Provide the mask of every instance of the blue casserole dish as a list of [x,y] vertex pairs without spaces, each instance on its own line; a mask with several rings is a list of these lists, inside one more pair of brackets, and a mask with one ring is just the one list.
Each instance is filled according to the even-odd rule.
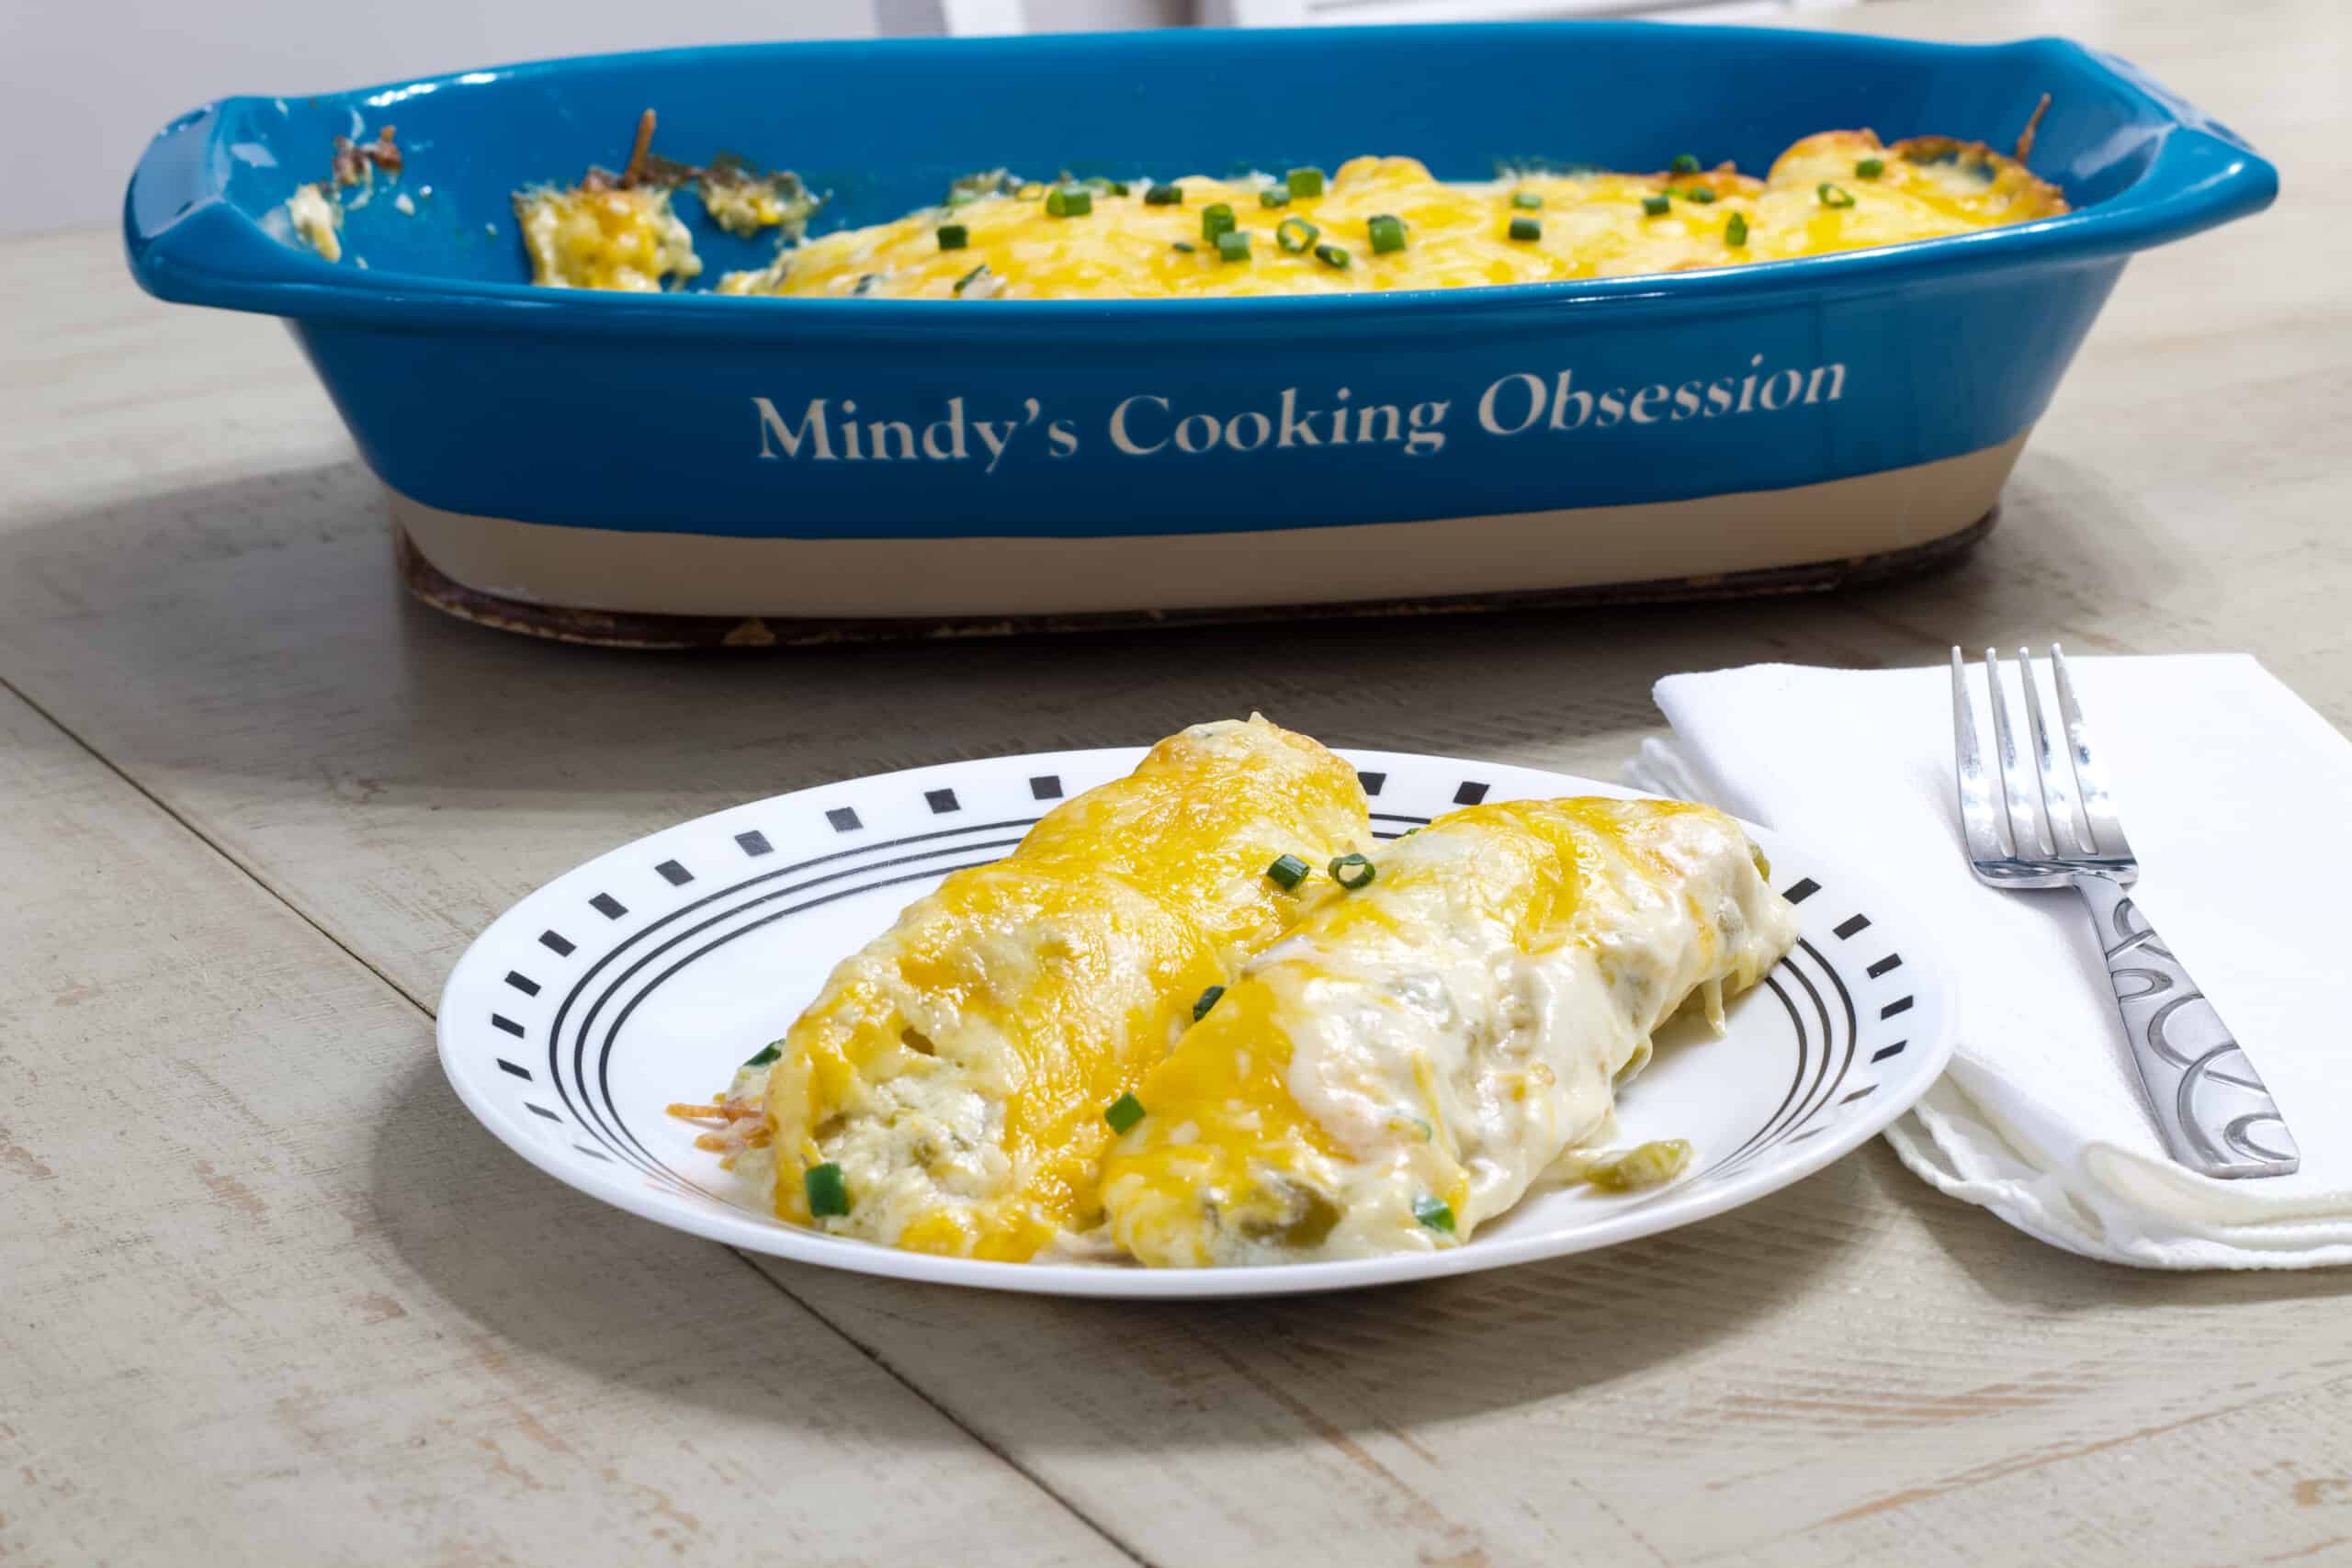
[[[2062,39],[1959,48],[1797,31],[1581,23],[740,46],[552,62],[310,98],[225,98],[164,128],[132,175],[124,220],[131,269],[160,298],[286,316],[426,563],[452,584],[519,603],[659,615],[918,616],[1042,615],[1500,594],[1757,573],[1933,548],[1981,531],[2016,455],[2131,254],[2263,208],[2276,172],[2233,134],[2121,62]],[[895,218],[976,167],[1113,174],[1330,165],[1361,152],[1411,152],[1443,178],[1483,178],[1518,160],[1652,169],[1686,147],[1758,171],[1799,136],[1838,127],[2010,141],[2043,92],[2052,96],[2030,163],[2065,189],[2071,214],[1922,243],[1672,276],[1385,294],[1236,299],[968,302],[592,294],[530,288],[508,200],[515,187],[620,161],[639,110],[659,107],[663,151],[696,162],[730,149],[832,192],[819,228]],[[382,197],[348,214],[340,265],[275,235],[271,212],[325,170],[332,137],[391,122],[408,158],[401,189],[433,192],[412,216]],[[1381,440],[1334,446],[1292,432],[1338,404],[1394,408]],[[848,421],[904,423],[923,440],[881,458],[814,435]],[[711,237],[706,277],[765,260],[766,247]]]

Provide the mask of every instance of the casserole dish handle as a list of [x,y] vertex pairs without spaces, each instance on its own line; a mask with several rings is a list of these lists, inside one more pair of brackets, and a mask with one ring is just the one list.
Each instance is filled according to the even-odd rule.
[[139,160],[126,193],[123,221],[129,262],[135,278],[151,293],[166,300],[282,311],[284,286],[336,281],[317,276],[328,264],[310,253],[273,237],[228,197],[229,154],[220,132],[238,99],[206,105],[175,118],[157,133]]
[[2151,165],[2135,181],[2093,209],[2109,231],[2102,238],[2104,249],[2133,251],[2173,241],[2264,209],[2275,200],[2278,186],[2278,171],[2236,133],[2127,61],[2073,43],[2064,46],[2150,98],[2170,122],[2156,121],[2148,126],[2159,139]]

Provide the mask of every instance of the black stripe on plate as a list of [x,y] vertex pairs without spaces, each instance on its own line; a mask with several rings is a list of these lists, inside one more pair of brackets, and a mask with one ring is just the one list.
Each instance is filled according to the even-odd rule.
[[628,908],[607,893],[599,893],[589,901],[592,907],[610,919],[616,919],[628,914]]
[[1805,1020],[1779,976],[1783,968],[1795,973],[1785,959],[1764,976],[1760,985],[1781,1003],[1797,1043],[1792,1080],[1781,1101],[1762,1125],[1737,1148],[1717,1159],[1698,1173],[1702,1179],[1739,1163],[1760,1145],[1767,1145],[1794,1122],[1784,1123],[1783,1119],[1799,1101],[1811,1052],[1811,1037]]
[[548,1121],[560,1122],[563,1119],[558,1112],[533,1102],[526,1102],[525,1107],[532,1112]]
[[1029,783],[1034,800],[1059,799],[1063,795],[1063,786],[1057,775],[1042,775],[1030,778]]
[[1842,1098],[1839,1104],[1849,1104],[1866,1097],[1874,1092],[1879,1086],[1874,1083],[1858,1089],[1849,1093]]
[[1384,787],[1386,776],[1385,772],[1370,772],[1359,771],[1359,780],[1363,792],[1369,796],[1377,796]]
[[747,856],[756,857],[763,856],[773,852],[773,846],[761,830],[754,829],[734,835],[735,840]]
[[828,809],[825,814],[828,821],[837,832],[844,832],[859,829],[863,825],[856,811],[852,807],[844,807]]
[[[593,1101],[575,1106],[564,1078],[561,1056],[567,1015],[608,965],[622,961],[632,948],[659,940],[663,931],[744,891],[791,877],[822,865],[856,861],[883,851],[919,843],[937,846],[886,864],[911,863],[933,855],[954,855],[982,849],[1010,850],[1019,843],[1017,838],[996,842],[950,844],[944,840],[969,840],[973,835],[1002,829],[1027,829],[1039,819],[1031,817],[919,833],[824,853],[752,874],[735,884],[704,895],[650,920],[596,958],[559,1005],[548,1035],[549,1077],[563,1104],[594,1136],[605,1136]],[[860,874],[856,869],[844,869],[827,874],[804,886],[815,886]],[[585,1032],[574,1048],[574,1070],[584,1073]],[[770,848],[762,838],[762,853]]]
[[1801,880],[1787,889],[1782,896],[1789,903],[1799,903],[1819,891],[1819,885],[1808,876]]
[[1796,1134],[1785,1140],[1789,1145],[1804,1141],[1818,1135],[1828,1129],[1825,1123]]
[[924,797],[933,814],[944,814],[959,811],[961,807],[955,792],[951,787],[926,791]]
[[693,874],[674,859],[657,863],[655,869],[671,886],[683,886],[694,880]]
[[1871,978],[1880,977],[1901,965],[1902,960],[1899,954],[1891,953],[1868,966],[1865,973]]
[[502,1015],[492,1013],[491,1020],[493,1026],[516,1038],[523,1038],[526,1034],[524,1026],[517,1022]]
[[1907,1044],[1907,1041],[1899,1041],[1874,1052],[1871,1059],[1874,1063],[1885,1060],[1902,1053]]
[[504,982],[510,987],[527,996],[536,996],[541,988],[537,982],[515,971],[511,971],[504,976]]
[[496,1058],[496,1064],[504,1072],[527,1081],[531,1081],[533,1077],[529,1070],[503,1058]]
[[601,1150],[581,1144],[575,1143],[574,1147],[577,1152],[607,1163],[611,1163],[611,1156]]
[[1869,927],[1871,922],[1865,915],[1857,914],[1833,927],[1834,933],[1842,940],[1849,939]]
[[1483,802],[1490,787],[1487,783],[1479,781],[1463,781],[1453,795],[1453,803],[1458,806],[1474,806]]
[[538,939],[539,942],[559,955],[569,956],[574,950],[574,944],[556,931],[549,930],[542,932]]
[[1888,1019],[1909,1010],[1913,1007],[1915,998],[1910,996],[1906,996],[1883,1007],[1881,1013],[1882,1020]]

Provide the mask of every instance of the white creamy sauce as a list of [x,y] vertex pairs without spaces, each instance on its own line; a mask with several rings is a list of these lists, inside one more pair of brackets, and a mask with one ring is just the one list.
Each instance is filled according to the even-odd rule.
[[970,1076],[937,1060],[873,1084],[867,1103],[823,1145],[825,1156],[840,1165],[854,1199],[851,1215],[829,1227],[882,1241],[893,1241],[911,1221],[948,1201],[982,1201],[1000,1193],[1011,1179],[1010,1161],[1002,1148],[1003,1100],[975,1087]]
[[[1719,1020],[1721,978],[1751,979],[1778,959],[1793,936],[1793,916],[1754,873],[1743,843],[1703,817],[1673,822],[1662,846],[1682,876],[1665,885],[1646,876],[1596,876],[1585,884],[1577,940],[1531,954],[1519,950],[1510,924],[1445,898],[1443,880],[1428,879],[1391,908],[1411,942],[1350,941],[1319,949],[1303,935],[1286,940],[1249,967],[1276,987],[1294,1049],[1286,1083],[1292,1096],[1346,1152],[1314,1173],[1338,1197],[1343,1216],[1316,1255],[1343,1257],[1436,1246],[1438,1237],[1414,1216],[1414,1202],[1430,1191],[1430,1144],[1468,1171],[1470,1193],[1455,1216],[1461,1235],[1511,1206],[1564,1152],[1608,1133],[1614,1089],[1648,1061],[1651,1033],[1696,986],[1711,986],[1711,1013]],[[1438,829],[1399,842],[1385,859],[1397,868],[1479,853],[1479,835]],[[1690,905],[1704,912],[1708,930],[1688,917]],[[1230,1235],[1233,1258],[1253,1249]]]

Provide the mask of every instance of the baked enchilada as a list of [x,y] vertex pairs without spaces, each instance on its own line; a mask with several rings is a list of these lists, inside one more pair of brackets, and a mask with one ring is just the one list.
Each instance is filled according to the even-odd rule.
[[957,871],[835,971],[785,1037],[749,1063],[726,1105],[673,1109],[742,1126],[737,1170],[771,1192],[777,1216],[842,1235],[930,1253],[1014,1261],[1099,1220],[1096,1168],[1114,1130],[1104,1111],[1132,1091],[1243,957],[1278,936],[1312,892],[1268,870],[1278,863],[1322,863],[1368,843],[1367,805],[1353,768],[1314,741],[1255,718],[1196,726],[1158,744],[1129,776],[1072,798],[1044,816],[1006,860]]
[[785,237],[769,266],[725,274],[714,287],[724,295],[940,299],[1213,297],[1466,287],[1673,272],[1786,259],[1957,234],[2066,212],[2064,195],[2013,157],[1979,143],[1929,135],[1885,145],[1865,130],[1822,132],[1790,146],[1761,179],[1685,154],[1657,173],[1517,171],[1483,182],[1442,181],[1414,157],[1355,157],[1329,176],[1315,167],[1236,177],[1024,180],[1001,171],[958,182],[943,203],[891,220],[800,240],[809,203],[793,182],[789,200],[746,207],[779,176],[737,176],[714,187],[709,172],[646,161],[643,145],[620,176],[595,171],[578,187],[532,186],[514,199],[535,282],[543,286],[647,290],[682,284],[703,274],[688,229],[670,206],[671,188],[693,186],[715,221],[741,235],[772,222]]
[[1285,938],[1256,956],[1135,1093],[1139,1113],[1104,1160],[1101,1191],[1112,1238],[1125,1254],[1154,1267],[1224,1265],[1344,1258],[1460,1245],[1559,1163],[1613,1185],[1671,1177],[1683,1151],[1648,1147],[1627,1160],[1596,1163],[1583,1151],[1607,1135],[1615,1090],[1649,1060],[1652,1032],[1694,996],[1719,1024],[1723,996],[1755,984],[1794,943],[1795,912],[1765,884],[1760,856],[1733,819],[1707,807],[1670,802],[1580,798],[1489,804],[1456,812],[1386,847],[1334,886]]

